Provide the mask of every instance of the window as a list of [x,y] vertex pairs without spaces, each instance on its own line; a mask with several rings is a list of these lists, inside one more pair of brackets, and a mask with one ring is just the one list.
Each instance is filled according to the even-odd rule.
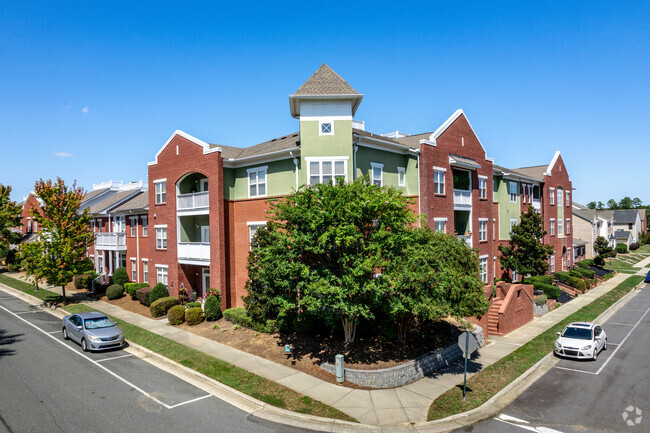
[[162,180],[160,181],[154,181],[155,187],[155,204],[162,204],[166,203],[166,182]]
[[99,255],[98,260],[98,265],[99,273],[102,274],[103,274],[105,270],[104,267],[104,261],[103,252]]
[[629,230],[633,229],[633,223],[628,223],[628,228]]
[[383,185],[383,164],[375,163],[371,163],[371,183],[380,187],[384,186]]
[[143,259],[142,261],[143,271],[143,282],[148,283],[148,261],[147,259]]
[[479,187],[479,198],[482,199],[486,199],[487,197],[487,178],[481,177],[480,176],[478,181]]
[[27,220],[27,233],[31,233],[32,231],[32,221],[30,217],[28,217]]
[[513,228],[518,222],[518,220],[516,219],[510,219],[510,233],[512,233]]
[[526,203],[527,195],[527,185],[523,184],[522,185],[522,203]]
[[570,233],[571,220],[570,219],[566,219],[566,234],[569,235]]
[[252,242],[255,234],[258,229],[266,225],[266,222],[260,221],[262,222],[250,222],[248,223],[249,229],[249,248],[253,247],[252,246]]
[[493,178],[493,191],[494,193],[498,192],[499,182],[497,178]]
[[403,167],[397,167],[398,175],[398,186],[403,187],[407,186],[406,185],[405,172],[405,168]]
[[34,221],[33,224],[33,229],[34,233],[38,232],[38,225],[37,221]]
[[156,235],[156,248],[159,249],[166,249],[167,247],[167,226],[164,226],[160,227],[155,227]]
[[510,202],[514,203],[517,202],[518,194],[517,182],[511,181],[509,183],[509,188]]
[[447,218],[434,218],[435,227],[435,231],[438,232],[442,233],[446,233],[446,226]]
[[147,230],[148,218],[147,216],[143,216],[142,219],[142,236],[147,236]]
[[99,219],[97,221],[97,231],[98,233],[102,231],[102,221],[103,220]]
[[550,272],[553,273],[555,272],[555,256],[553,253],[550,257]]
[[563,192],[561,188],[558,188],[557,193],[557,205],[559,206],[563,206]]
[[566,191],[566,206],[569,207],[570,205],[570,192],[568,191]]
[[91,220],[90,223],[90,228],[91,232],[95,232],[95,220]]
[[563,221],[560,217],[558,220],[558,236],[563,236],[564,234],[564,228]]
[[434,194],[438,194],[441,195],[445,194],[445,172],[440,170],[434,170]]
[[162,283],[165,285],[169,284],[168,283],[168,267],[164,265],[156,265],[157,277],[157,283]]
[[555,190],[554,188],[550,188],[549,191],[550,205],[554,205],[555,203]]
[[516,282],[518,278],[517,273],[515,270],[512,270],[512,282]]
[[333,122],[331,121],[320,121],[319,124],[319,135],[333,135],[334,133]]
[[250,169],[247,170],[248,174],[249,192],[249,197],[262,197],[267,195],[267,166],[263,167],[259,167]]
[[135,258],[131,258],[130,260],[131,264],[131,280],[132,282],[136,282],[137,280],[137,262]]
[[130,236],[134,237],[135,235],[136,237],[137,221],[136,223],[137,219],[135,218],[130,218]]
[[343,157],[339,158],[328,159],[310,158],[304,158],[308,164],[308,177],[309,185],[314,185],[320,183],[327,183],[331,181],[335,183],[337,178],[344,178],[344,181],[347,181],[347,157]]
[[550,236],[554,236],[555,234],[555,219],[551,219],[550,222]]
[[117,259],[118,263],[117,262],[118,267],[122,267],[126,268],[126,257],[124,253],[118,253]]
[[479,241],[487,241],[487,219],[479,219]]
[[480,259],[480,276],[481,280],[485,283],[487,283],[488,279],[487,270],[487,256],[481,256]]
[[125,217],[123,216],[115,216],[113,220],[113,228],[114,232],[121,233],[125,232]]

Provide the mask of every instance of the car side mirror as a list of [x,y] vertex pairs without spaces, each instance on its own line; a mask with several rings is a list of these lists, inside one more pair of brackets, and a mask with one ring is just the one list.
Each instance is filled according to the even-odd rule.
[[561,336],[561,333],[560,332],[556,332],[557,335],[560,336]]
[[77,330],[82,330],[82,326],[77,326]]

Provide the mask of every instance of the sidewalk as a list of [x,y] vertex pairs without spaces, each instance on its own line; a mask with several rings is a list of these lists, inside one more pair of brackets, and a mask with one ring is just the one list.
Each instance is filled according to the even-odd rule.
[[[463,381],[463,367],[461,361],[408,385],[392,389],[368,390],[351,389],[344,386],[328,383],[299,371],[168,325],[166,319],[155,320],[122,309],[106,302],[92,300],[84,303],[123,320],[237,366],[327,404],[357,419],[363,424],[378,426],[391,426],[426,423],[428,408],[435,398]],[[505,336],[490,337],[486,346],[480,349],[472,361],[476,367],[484,368],[492,364],[613,288],[631,275],[621,273],[589,292],[529,323]],[[61,293],[60,287],[46,287],[50,291]],[[637,274],[646,274],[642,269]]]

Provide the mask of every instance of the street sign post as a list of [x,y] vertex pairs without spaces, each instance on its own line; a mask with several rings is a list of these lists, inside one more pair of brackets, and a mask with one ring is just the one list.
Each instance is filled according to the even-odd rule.
[[465,360],[464,363],[464,376],[463,397],[464,402],[466,398],[466,387],[467,365],[468,359],[470,354],[477,350],[478,346],[476,339],[471,335],[469,331],[466,331],[461,334],[458,339],[458,345],[464,355]]

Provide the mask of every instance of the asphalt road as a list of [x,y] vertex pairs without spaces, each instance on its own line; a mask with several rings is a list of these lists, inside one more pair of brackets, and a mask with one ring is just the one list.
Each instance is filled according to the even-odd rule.
[[532,385],[498,416],[455,431],[476,433],[485,432],[512,433],[530,431],[542,433],[625,432],[650,432],[650,368],[648,362],[650,354],[650,284],[602,325],[608,337],[608,348],[600,353],[597,361],[589,361],[562,359],[551,370]]
[[152,432],[294,432],[302,430],[262,421],[232,406],[196,387],[122,350],[98,353],[84,353],[76,343],[62,340],[60,320],[20,300],[0,291],[0,433],[11,432]]

